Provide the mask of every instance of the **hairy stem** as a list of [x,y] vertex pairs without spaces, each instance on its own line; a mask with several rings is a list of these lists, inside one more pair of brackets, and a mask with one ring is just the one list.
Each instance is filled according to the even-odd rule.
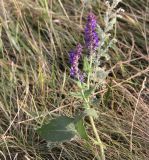
[[92,116],[89,116],[90,121],[93,129],[93,131],[97,140],[98,144],[100,148],[100,155],[101,159],[99,160],[105,160],[104,147],[100,138],[97,131],[94,121]]
[[[105,160],[104,147],[101,140],[99,136],[95,125],[94,120],[92,116],[89,116],[90,122],[93,129],[93,131],[95,135],[97,141],[100,148],[100,157],[98,154],[97,158],[100,160]],[[87,84],[88,90],[90,87],[90,71],[89,71],[88,75]],[[91,54],[90,59],[90,69],[91,71],[92,65],[93,58]],[[87,105],[89,109],[90,107],[89,102],[89,98],[88,97],[86,101],[88,104]]]

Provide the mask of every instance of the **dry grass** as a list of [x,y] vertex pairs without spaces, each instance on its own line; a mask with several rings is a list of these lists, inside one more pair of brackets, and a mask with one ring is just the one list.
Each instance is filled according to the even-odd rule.
[[[0,0],[0,97],[0,159],[3,160],[81,160],[90,160],[94,158],[90,149],[86,146],[82,140],[75,140],[68,143],[62,144],[49,151],[44,140],[40,140],[34,129],[44,121],[58,114],[63,114],[72,116],[80,110],[81,103],[68,95],[69,91],[78,89],[70,80],[69,73],[68,53],[77,41],[83,41],[83,30],[86,14],[91,7],[98,18],[99,25],[103,26],[103,16],[105,9],[104,1],[99,0],[91,2],[85,7],[80,1],[74,0],[70,1],[66,0],[55,0],[47,1],[38,0],[34,1],[30,0]],[[111,59],[107,64],[107,68],[111,71],[107,80],[106,88],[100,90],[96,93],[101,99],[96,106],[100,112],[100,115],[97,124],[99,133],[106,147],[106,154],[107,160],[149,160],[149,107],[148,103],[149,99],[149,88],[148,84],[149,70],[149,50],[148,46],[149,38],[149,3],[145,0],[126,0],[119,5],[126,10],[122,19],[119,19],[116,30],[113,32],[117,34],[118,41],[116,49],[110,52]],[[88,133],[93,134],[87,122]]]

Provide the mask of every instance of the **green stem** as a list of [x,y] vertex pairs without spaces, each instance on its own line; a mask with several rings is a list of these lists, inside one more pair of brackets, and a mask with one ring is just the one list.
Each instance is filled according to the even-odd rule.
[[[99,136],[95,125],[94,120],[92,116],[89,116],[89,118],[91,125],[93,129],[93,131],[95,135],[97,141],[100,148],[100,157],[99,155],[97,156],[98,160],[105,160],[104,147],[101,140]],[[87,84],[88,90],[90,87],[90,75],[91,71],[90,71],[89,71],[88,75]],[[90,70],[92,69],[92,60],[93,60],[91,55],[90,58]],[[85,100],[87,104],[88,108],[90,108],[89,102],[89,98],[86,99],[85,97]]]
[[93,131],[97,140],[98,144],[100,148],[100,155],[101,159],[98,160],[105,160],[104,147],[100,138],[97,131],[94,121],[92,116],[89,116],[90,121],[93,129]]
[[90,87],[90,77],[92,66],[93,57],[91,55],[90,57],[90,67],[87,80],[87,84],[88,90]]

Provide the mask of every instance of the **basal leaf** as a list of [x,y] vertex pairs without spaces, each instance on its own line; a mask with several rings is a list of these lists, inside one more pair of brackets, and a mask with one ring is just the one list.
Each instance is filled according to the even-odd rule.
[[37,133],[44,139],[51,142],[63,142],[69,140],[70,140],[75,136],[77,132],[75,128],[74,121],[74,119],[69,117],[64,116],[60,116],[55,119],[50,120],[48,124],[44,124],[41,128],[37,129]]

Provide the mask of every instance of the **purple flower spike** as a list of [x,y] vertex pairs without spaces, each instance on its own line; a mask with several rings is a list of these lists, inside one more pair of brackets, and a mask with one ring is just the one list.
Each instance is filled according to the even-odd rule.
[[69,58],[71,66],[70,73],[71,76],[78,79],[82,82],[84,78],[83,74],[81,72],[78,67],[79,63],[79,60],[81,56],[82,52],[82,45],[80,44],[78,44],[75,50],[71,51],[70,53],[70,57]]
[[86,47],[87,47],[89,51],[93,51],[96,50],[97,46],[98,48],[99,40],[98,35],[96,31],[96,28],[97,24],[95,15],[91,12],[90,12],[87,18],[87,23],[85,29],[85,39]]

